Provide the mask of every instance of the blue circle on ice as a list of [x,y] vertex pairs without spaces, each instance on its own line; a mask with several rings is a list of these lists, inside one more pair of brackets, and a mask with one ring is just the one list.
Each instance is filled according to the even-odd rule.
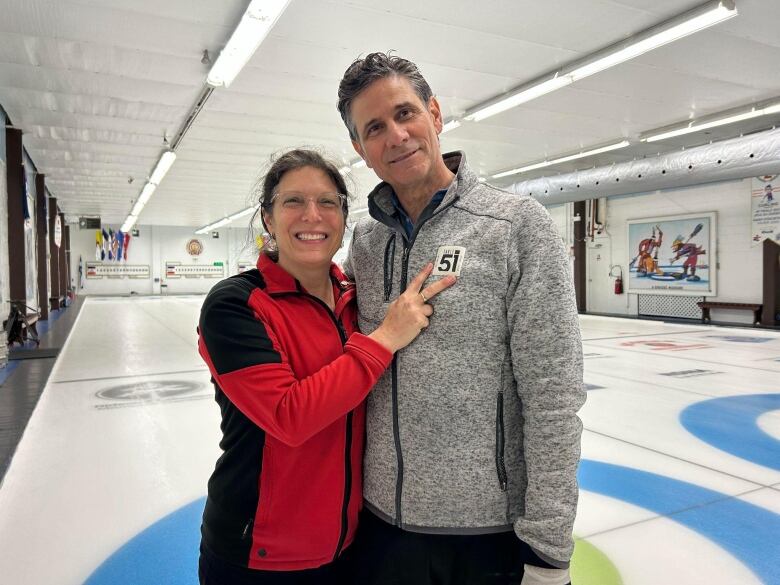
[[780,441],[763,431],[757,424],[758,417],[771,411],[780,409],[780,393],[732,396],[712,399],[696,403],[683,410],[680,415],[680,423],[693,435],[716,448],[751,462],[780,471]]
[[86,581],[84,585],[196,585],[198,581],[198,566],[201,518],[205,504],[205,498],[201,498],[177,510],[158,521],[134,537],[104,561]]

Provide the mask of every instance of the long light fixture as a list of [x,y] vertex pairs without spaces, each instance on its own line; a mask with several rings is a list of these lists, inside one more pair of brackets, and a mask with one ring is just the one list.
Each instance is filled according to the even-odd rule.
[[452,130],[456,129],[461,126],[461,122],[456,119],[452,119],[443,125],[442,129],[441,134],[443,134]]
[[615,150],[629,146],[629,141],[624,140],[609,145],[592,149],[586,151],[582,151],[578,153],[540,162],[495,174],[491,178],[495,179],[522,173],[550,166],[557,164],[587,157]]
[[123,225],[121,231],[126,232],[125,226],[129,226],[128,229],[133,225],[158,186],[172,166],[176,159],[176,153],[172,151],[166,151],[160,158],[149,180],[144,186],[128,217]]
[[161,156],[149,180],[149,183],[159,186],[165,176],[175,161],[177,156],[175,152],[168,150]]
[[609,47],[553,73],[543,76],[528,84],[523,85],[495,99],[471,109],[464,116],[464,120],[475,121],[482,120],[567,86],[579,80],[632,59],[647,52],[736,16],[738,12],[733,0],[711,0],[690,11],[668,20],[625,41],[614,44]]
[[215,87],[228,87],[256,51],[291,0],[251,0],[236,28],[208,74],[205,89],[184,125],[179,131],[172,149],[164,152],[133,208],[123,224],[122,231],[128,231],[135,224],[141,211],[176,159],[175,149],[179,146],[181,139],[191,125]]
[[147,183],[144,187],[131,212],[131,215],[139,216],[141,211],[149,200],[156,189],[156,185],[152,183]]
[[700,131],[711,128],[772,114],[780,113],[780,101],[766,106],[751,107],[751,109],[744,111],[733,110],[699,120],[692,120],[685,125],[667,130],[657,131],[652,132],[640,137],[640,140],[644,142],[653,142]]
[[125,221],[120,228],[120,231],[124,233],[128,233],[132,228],[135,224],[139,216],[131,214],[125,219]]
[[253,55],[286,8],[291,0],[252,0],[243,15],[240,22],[209,72],[206,83],[214,87],[228,87]]
[[176,159],[176,153],[170,150],[163,153],[157,163],[148,182],[144,186],[130,213],[122,225],[120,231],[127,233],[135,224],[141,212],[153,194],[156,189],[172,166]]
[[231,222],[250,214],[256,211],[260,204],[256,204],[228,216],[227,217]]
[[255,212],[258,208],[260,204],[255,204],[255,205],[248,207],[218,220],[212,223],[202,227],[195,231],[196,234],[204,234],[210,231],[226,225],[240,218]]
[[195,233],[201,235],[230,223],[230,220],[226,217],[211,224],[209,224],[195,231]]
[[552,78],[539,82],[534,82],[525,88],[511,94],[485,106],[480,106],[464,115],[465,120],[477,122],[552,92],[562,88],[574,82],[569,76],[559,76],[557,71]]

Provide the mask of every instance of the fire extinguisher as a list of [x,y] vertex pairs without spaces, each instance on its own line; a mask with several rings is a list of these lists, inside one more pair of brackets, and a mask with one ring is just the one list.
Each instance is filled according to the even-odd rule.
[[611,274],[615,267],[619,269],[619,275],[615,276],[614,289],[614,294],[619,295],[623,294],[624,290],[623,289],[623,279],[622,266],[618,265],[616,266],[612,266],[610,270],[610,276],[614,276]]

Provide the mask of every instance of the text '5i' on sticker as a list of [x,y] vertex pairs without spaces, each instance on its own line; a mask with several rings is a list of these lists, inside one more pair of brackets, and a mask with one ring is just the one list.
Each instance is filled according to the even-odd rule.
[[465,257],[466,251],[465,247],[457,246],[442,246],[438,248],[436,259],[434,265],[433,275],[451,275],[460,276]]

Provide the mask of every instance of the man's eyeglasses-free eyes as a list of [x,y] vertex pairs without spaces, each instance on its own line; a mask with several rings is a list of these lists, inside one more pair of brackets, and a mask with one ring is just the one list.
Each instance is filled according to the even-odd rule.
[[277,200],[283,209],[296,211],[308,208],[309,203],[313,201],[320,211],[342,211],[347,198],[345,194],[335,193],[325,193],[312,197],[296,192],[278,192],[272,196],[271,201],[272,206]]

